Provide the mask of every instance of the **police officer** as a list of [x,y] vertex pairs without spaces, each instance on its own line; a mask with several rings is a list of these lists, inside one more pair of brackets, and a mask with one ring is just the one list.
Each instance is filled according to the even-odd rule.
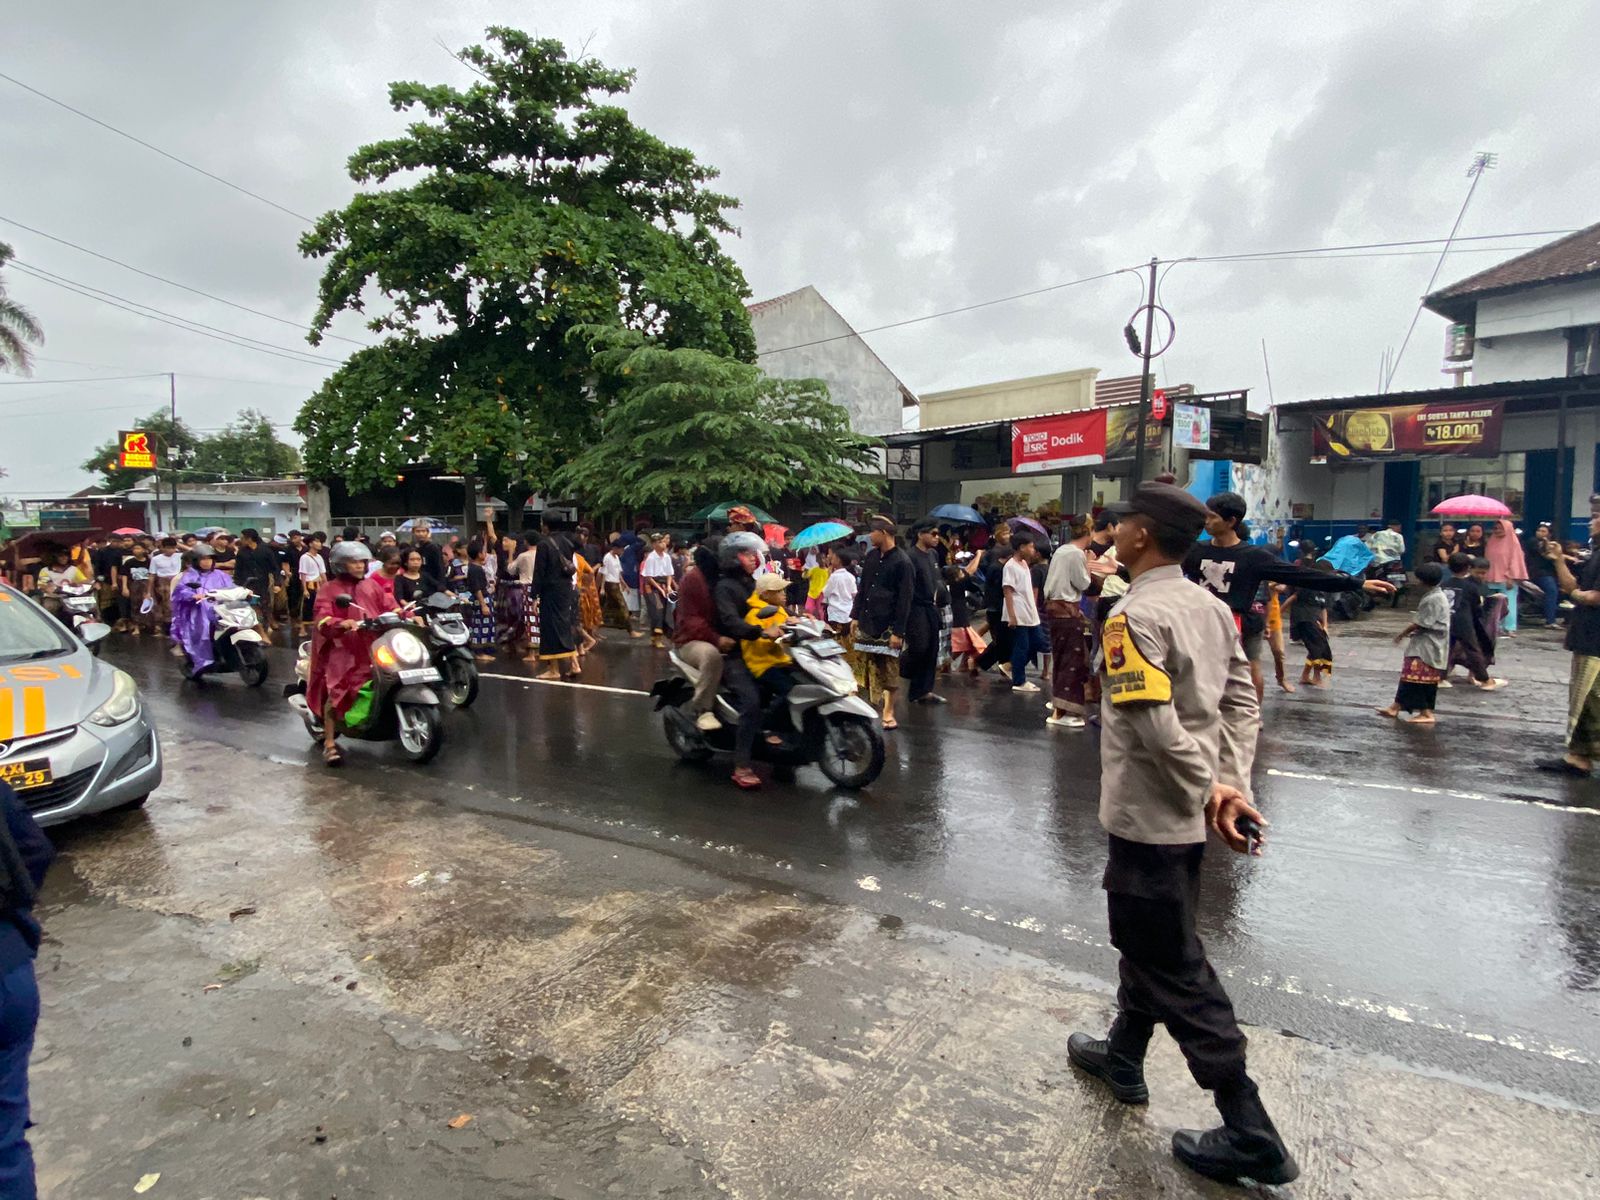
[[1075,1032],[1067,1048],[1074,1065],[1105,1082],[1117,1099],[1133,1105],[1148,1102],[1142,1059],[1156,1023],[1164,1024],[1181,1048],[1195,1081],[1212,1092],[1224,1124],[1210,1131],[1178,1130],[1172,1138],[1173,1154],[1185,1165],[1213,1179],[1235,1184],[1242,1178],[1273,1184],[1290,1182],[1299,1174],[1246,1072],[1245,1037],[1196,931],[1199,875],[1208,826],[1235,852],[1261,853],[1235,824],[1244,816],[1265,825],[1249,801],[1250,776],[1260,719],[1257,695],[1231,613],[1223,602],[1183,576],[1181,563],[1205,525],[1207,510],[1198,500],[1171,484],[1146,482],[1120,510],[1115,539],[1118,560],[1130,572],[1130,589],[1112,610],[1103,630],[1102,765],[1100,820],[1109,835],[1109,860],[1104,876],[1112,944],[1120,951],[1118,1013],[1106,1040]]

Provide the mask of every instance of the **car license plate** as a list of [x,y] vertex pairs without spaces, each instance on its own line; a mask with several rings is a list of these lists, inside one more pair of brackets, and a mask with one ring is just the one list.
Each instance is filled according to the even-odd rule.
[[443,679],[438,671],[431,667],[404,669],[399,672],[399,679],[401,683],[435,682]]
[[844,655],[844,647],[834,639],[820,639],[809,644],[808,648],[819,657],[828,658]]
[[14,790],[20,792],[49,784],[53,778],[48,759],[38,758],[17,761],[0,764],[0,780],[10,784]]

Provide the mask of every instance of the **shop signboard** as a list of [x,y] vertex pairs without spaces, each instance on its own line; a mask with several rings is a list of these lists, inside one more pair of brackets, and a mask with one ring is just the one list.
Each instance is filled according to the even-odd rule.
[[[1129,405],[1106,408],[1106,461],[1134,458],[1136,446],[1135,431],[1138,425],[1138,405]],[[1161,423],[1152,419],[1145,422],[1145,445],[1147,454],[1158,454],[1161,448],[1163,431]]]
[[1209,408],[1197,405],[1187,405],[1179,403],[1173,406],[1173,444],[1175,448],[1196,451],[1210,450],[1211,432],[1211,413]]
[[1015,474],[1057,470],[1084,465],[1098,464],[1106,461],[1107,413],[1104,408],[1012,422],[1012,470]]
[[1417,405],[1339,410],[1313,415],[1313,462],[1380,461],[1401,456],[1455,454],[1489,458],[1499,453],[1503,406],[1501,400],[1475,403]]
[[123,469],[152,470],[157,467],[157,458],[151,443],[151,435],[143,431],[120,431],[120,452],[118,466]]

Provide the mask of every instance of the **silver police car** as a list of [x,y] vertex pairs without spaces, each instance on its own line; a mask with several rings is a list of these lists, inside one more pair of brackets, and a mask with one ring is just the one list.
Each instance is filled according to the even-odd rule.
[[[162,757],[156,731],[144,712],[133,677],[93,656],[87,646],[24,593],[0,583],[0,779],[8,782],[42,825],[55,824],[87,814],[140,806],[162,779]],[[94,641],[110,632],[103,626],[90,626],[84,631]]]

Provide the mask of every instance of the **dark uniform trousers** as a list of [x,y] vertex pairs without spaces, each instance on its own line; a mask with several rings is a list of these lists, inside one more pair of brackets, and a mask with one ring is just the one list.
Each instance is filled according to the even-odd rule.
[[908,616],[904,647],[900,662],[901,675],[909,687],[909,699],[915,700],[932,693],[936,682],[941,622],[938,610],[930,605],[921,605],[914,603]]
[[1232,1005],[1207,957],[1196,930],[1200,869],[1205,843],[1173,845],[1143,844],[1110,835],[1110,854],[1102,886],[1107,890],[1111,943],[1120,952],[1118,1001],[1120,1012],[1110,1034],[1111,1048],[1141,1059],[1156,1023],[1164,1024],[1184,1054],[1193,1077],[1204,1090],[1224,1090],[1249,1084],[1245,1068],[1246,1038],[1238,1026]]

